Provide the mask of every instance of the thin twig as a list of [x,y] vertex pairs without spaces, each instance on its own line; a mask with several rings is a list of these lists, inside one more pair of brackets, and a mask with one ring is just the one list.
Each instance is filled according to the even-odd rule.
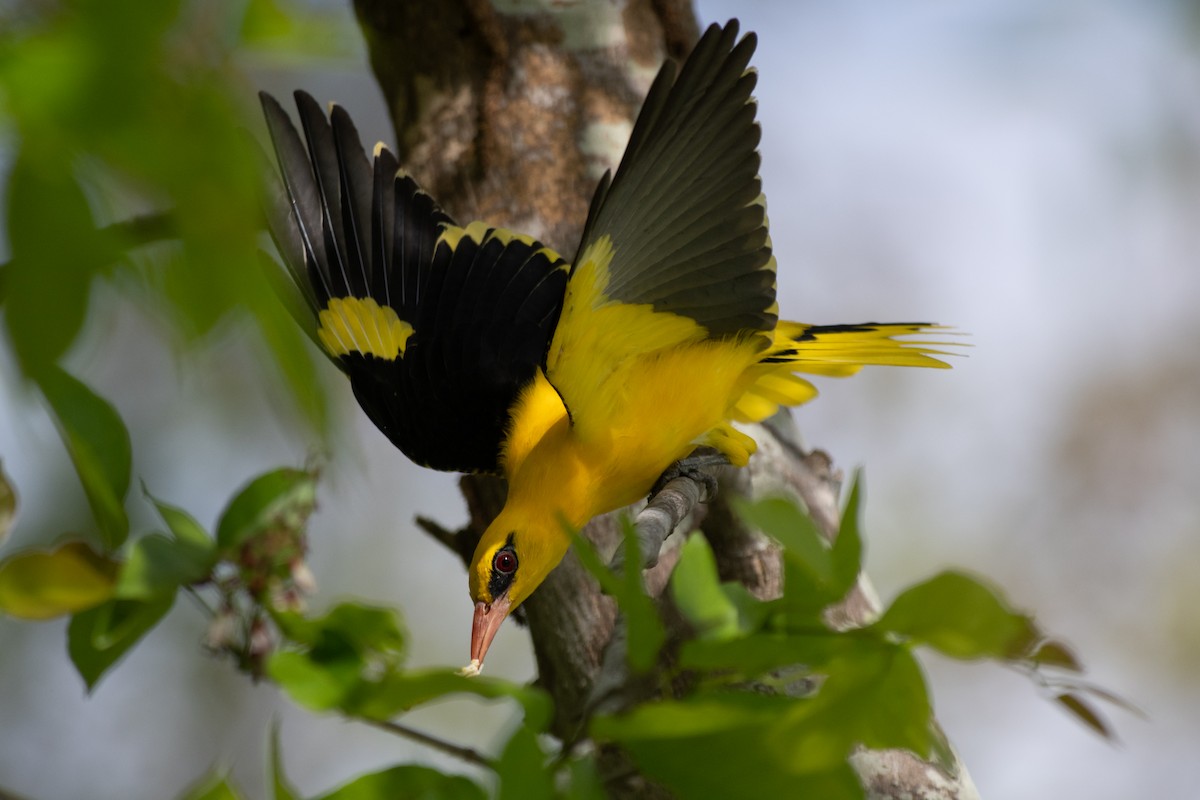
[[460,552],[459,539],[458,533],[450,530],[430,518],[418,515],[415,519],[417,525],[436,540],[455,553]]
[[497,762],[471,748],[460,746],[393,721],[364,719],[363,721],[378,728],[422,744],[444,753],[461,759],[467,762],[493,770],[497,769]]

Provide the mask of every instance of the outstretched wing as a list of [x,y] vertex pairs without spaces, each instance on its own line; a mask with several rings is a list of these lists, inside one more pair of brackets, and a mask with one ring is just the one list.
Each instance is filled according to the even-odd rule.
[[413,461],[439,470],[498,471],[501,446],[509,424],[509,409],[542,364],[560,311],[567,277],[567,265],[557,254],[532,239],[475,223],[459,228],[398,164],[394,155],[381,145],[369,161],[348,113],[334,105],[328,118],[310,95],[295,93],[304,140],[278,102],[265,92],[260,95],[283,180],[274,180],[269,220],[272,236],[309,313],[301,318],[327,353],[348,375],[360,405],[380,430]]
[[709,27],[676,77],[673,64],[664,64],[651,88],[614,178],[604,177],[595,195],[568,285],[564,309],[548,355],[547,376],[564,399],[577,430],[586,435],[590,425],[603,426],[612,387],[606,385],[625,363],[689,342],[717,339],[757,340],[753,346],[767,348],[776,322],[775,273],[759,176],[758,129],[752,93],[757,75],[747,67],[757,41],[752,33],[737,41],[737,23],[731,22],[724,27]]

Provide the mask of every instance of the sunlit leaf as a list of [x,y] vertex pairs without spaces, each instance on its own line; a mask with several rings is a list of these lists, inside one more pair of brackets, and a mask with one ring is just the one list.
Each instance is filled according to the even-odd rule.
[[519,725],[508,741],[501,754],[497,767],[499,782],[498,800],[552,800],[556,797],[554,774],[547,767],[547,756],[539,744],[536,734],[524,725]]
[[148,599],[175,591],[180,587],[200,581],[207,578],[215,563],[216,555],[210,539],[205,547],[159,534],[150,534],[140,538],[134,542],[120,571],[116,589],[116,596],[129,599]]
[[38,384],[51,408],[63,440],[81,481],[106,547],[112,549],[119,547],[128,534],[129,524],[124,508],[124,499],[129,487],[132,457],[129,435],[123,422],[113,406],[66,372],[56,367],[48,367],[37,376]]
[[201,548],[211,548],[213,539],[199,523],[186,511],[157,499],[143,486],[143,493],[155,506],[171,534],[175,537],[177,541]]
[[15,555],[0,562],[0,611],[16,617],[33,620],[47,619],[88,609],[103,603],[113,595],[118,564],[97,554],[85,543],[74,540],[48,552],[35,551]]
[[327,711],[340,708],[347,703],[351,694],[361,682],[362,664],[348,658],[341,662],[327,661],[316,662],[303,653],[286,651],[273,654],[267,662],[267,674],[277,684],[298,704],[315,711]]
[[223,550],[235,549],[257,534],[267,529],[282,528],[293,531],[302,529],[315,505],[316,475],[308,471],[284,468],[261,475],[240,490],[222,515],[217,527],[217,542]]
[[734,636],[739,632],[739,611],[722,589],[715,560],[711,548],[703,536],[693,534],[684,544],[679,561],[670,578],[670,588],[674,602],[702,639],[722,639]]
[[400,765],[362,776],[331,792],[320,796],[316,800],[483,800],[487,795],[482,787],[463,776],[446,774],[432,768],[418,765]]
[[17,494],[8,476],[4,473],[2,463],[0,461],[0,544],[6,538],[15,520],[17,505]]
[[646,774],[669,787],[680,798],[708,798],[819,797],[837,800],[862,798],[862,790],[855,775],[844,762],[826,770],[808,760],[808,754],[781,735],[776,723],[790,710],[808,701],[784,697],[747,693],[725,693],[721,695],[644,705],[620,717],[599,717],[593,720],[591,731],[598,740],[619,742]]
[[72,619],[68,629],[68,651],[72,661],[91,692],[102,676],[166,615],[175,600],[173,594],[147,601],[133,600],[111,600],[99,606],[76,614]]
[[903,636],[917,643],[932,646],[947,655],[964,660],[986,658],[1013,660],[1028,657],[1030,650],[1042,636],[1029,616],[1011,610],[999,593],[968,575],[952,571],[943,573],[902,593],[875,624],[879,629]]

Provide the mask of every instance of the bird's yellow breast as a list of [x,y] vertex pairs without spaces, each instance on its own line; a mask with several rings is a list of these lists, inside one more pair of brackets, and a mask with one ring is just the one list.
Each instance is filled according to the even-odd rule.
[[506,452],[506,470],[510,484],[510,504],[535,503],[565,516],[572,524],[581,525],[591,517],[629,504],[641,498],[669,465],[688,454],[713,429],[726,424],[733,405],[743,391],[748,366],[756,361],[757,347],[751,343],[707,340],[676,346],[628,360],[618,366],[606,384],[610,389],[598,410],[605,412],[604,425],[591,427],[584,437],[571,425],[567,411],[556,391],[541,373],[518,401]]

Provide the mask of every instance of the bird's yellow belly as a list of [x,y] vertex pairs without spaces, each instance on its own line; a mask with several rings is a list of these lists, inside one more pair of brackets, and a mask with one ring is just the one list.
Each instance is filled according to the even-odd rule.
[[610,403],[612,415],[608,435],[582,445],[588,450],[584,460],[589,466],[598,507],[595,514],[621,507],[643,497],[667,466],[689,454],[708,432],[727,421],[730,409],[742,391],[746,367],[754,361],[755,350],[746,344],[706,341],[642,357],[625,366],[609,385],[615,387]]

